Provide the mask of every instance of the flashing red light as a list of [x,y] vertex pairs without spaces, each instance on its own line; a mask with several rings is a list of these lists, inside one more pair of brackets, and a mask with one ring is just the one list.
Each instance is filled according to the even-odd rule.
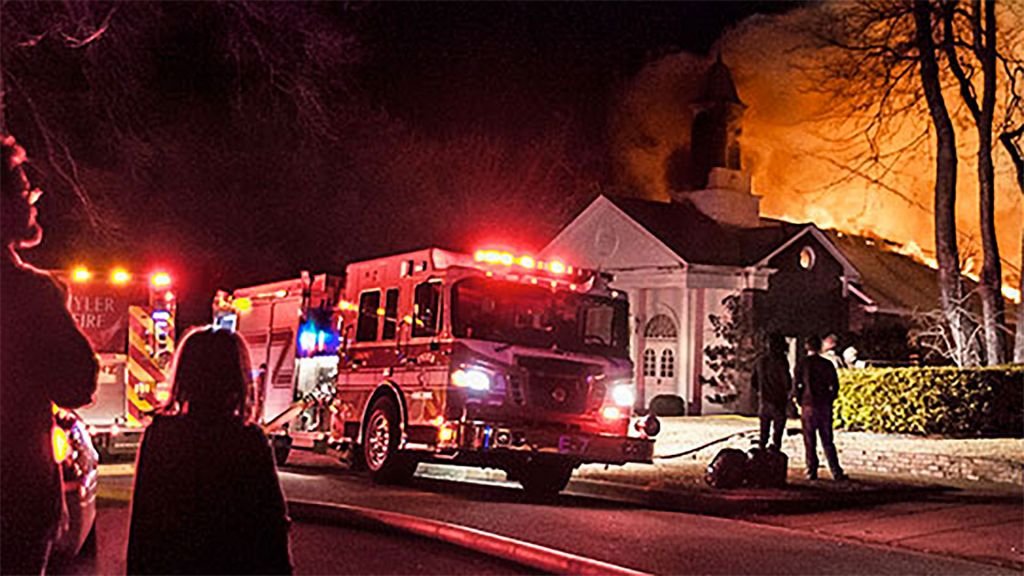
[[[578,281],[584,274],[584,270],[576,268],[560,260],[545,261],[536,259],[529,255],[514,255],[506,250],[477,250],[474,254],[474,260],[485,265],[500,265],[508,267],[518,267],[528,271],[539,271],[547,274],[540,274],[540,278],[551,284],[552,288],[557,288],[559,282],[549,279],[554,276],[565,277],[573,283],[568,285],[569,289],[574,291],[580,288]],[[507,278],[513,280],[520,280],[534,284],[538,284],[538,278],[528,273],[521,276],[506,273]],[[493,273],[487,266],[484,270],[488,277],[492,277]]]
[[110,279],[115,284],[124,284],[128,283],[131,279],[130,275],[125,269],[121,268],[117,268],[112,271]]
[[79,283],[88,281],[92,277],[92,273],[84,266],[79,266],[73,269],[72,277],[73,281]]
[[168,287],[171,283],[171,278],[169,274],[165,272],[157,272],[152,274],[150,280],[151,284],[155,287]]

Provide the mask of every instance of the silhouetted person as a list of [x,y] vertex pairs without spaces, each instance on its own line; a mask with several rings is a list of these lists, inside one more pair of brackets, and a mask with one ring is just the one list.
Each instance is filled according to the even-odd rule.
[[752,373],[751,386],[759,392],[759,405],[760,433],[759,446],[763,449],[768,446],[769,434],[771,437],[771,447],[777,450],[781,448],[781,444],[786,422],[786,414],[792,388],[789,363],[786,354],[786,339],[780,334],[770,334],[768,341],[768,350],[755,363]]
[[246,348],[239,335],[206,327],[191,330],[182,340],[175,361],[172,397],[165,414],[156,416],[146,430],[139,451],[132,504],[127,563],[127,573],[196,574],[291,573],[288,539],[289,523],[270,445],[260,428],[246,419],[246,400],[251,383]]
[[16,250],[36,246],[42,240],[42,231],[36,220],[35,202],[41,193],[31,188],[22,167],[26,154],[11,136],[0,135],[2,139],[2,181],[0,210],[3,251],[0,278],[0,385],[0,549],[0,571],[13,574],[39,574],[45,571],[51,545],[60,525],[64,503],[59,468],[54,458],[51,435],[54,424],[52,402],[68,409],[88,404],[96,388],[97,362],[88,341],[78,329],[68,311],[66,293],[50,276],[22,262]]
[[820,355],[821,339],[816,336],[812,336],[807,339],[806,345],[807,355],[798,361],[794,374],[794,391],[801,408],[801,417],[808,479],[817,479],[818,461],[816,446],[817,436],[821,438],[823,449],[830,469],[835,480],[845,480],[846,476],[840,465],[833,439],[832,419],[834,401],[838,394],[839,384],[835,367],[832,362]]

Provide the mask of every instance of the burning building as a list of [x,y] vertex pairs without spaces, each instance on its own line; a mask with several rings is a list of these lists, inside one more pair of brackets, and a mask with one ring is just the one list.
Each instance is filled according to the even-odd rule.
[[762,216],[759,196],[752,193],[750,172],[742,166],[741,137],[746,106],[737,91],[731,72],[720,57],[703,71],[701,87],[688,94],[688,102],[677,111],[686,116],[677,132],[683,133],[662,165],[669,199],[599,196],[580,213],[542,250],[545,257],[559,257],[615,274],[614,287],[629,294],[632,308],[632,345],[639,396],[647,404],[659,396],[683,398],[690,414],[748,411],[755,405],[744,368],[754,360],[758,335],[776,331],[788,337],[794,361],[800,337],[838,333],[841,349],[853,345],[874,359],[907,359],[907,334],[913,315],[934,309],[939,301],[935,270],[886,245],[884,241],[820,228],[814,222],[798,223]]

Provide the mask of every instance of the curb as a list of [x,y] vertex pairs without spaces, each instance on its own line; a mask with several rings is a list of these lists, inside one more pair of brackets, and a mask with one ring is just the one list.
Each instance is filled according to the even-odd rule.
[[[881,484],[868,490],[837,491],[789,482],[786,489],[758,488],[740,488],[728,490],[699,490],[665,487],[654,481],[640,482],[618,481],[612,478],[589,475],[573,478],[564,494],[578,496],[599,498],[656,509],[724,517],[733,517],[753,514],[780,513],[788,514],[829,509],[878,504],[910,497],[945,492],[950,488],[930,485]],[[417,477],[436,481],[451,482],[506,483],[498,476],[504,473],[469,468],[456,473],[421,467]]]
[[500,535],[476,529],[410,515],[350,505],[300,500],[288,500],[289,515],[295,520],[348,524],[379,529],[389,529],[432,539],[512,562],[549,573],[562,574],[600,574],[622,576],[643,576],[647,573]]
[[570,491],[575,494],[623,501],[656,509],[723,517],[747,516],[753,514],[794,514],[816,511],[875,505],[892,501],[903,500],[915,495],[921,496],[943,492],[947,489],[931,487],[887,487],[870,490],[839,493],[792,485],[787,489],[755,488],[740,488],[715,492],[676,490],[656,486],[621,483],[605,480],[582,479],[571,481]]

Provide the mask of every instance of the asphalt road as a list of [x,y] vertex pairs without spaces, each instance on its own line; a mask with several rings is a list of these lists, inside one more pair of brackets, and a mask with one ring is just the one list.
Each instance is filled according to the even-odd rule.
[[351,504],[400,512],[455,523],[643,571],[662,574],[698,573],[720,574],[1016,574],[1020,571],[868,544],[852,543],[841,539],[730,519],[645,509],[566,493],[549,502],[532,502],[513,484],[475,484],[417,478],[407,487],[378,487],[363,476],[349,473],[328,458],[296,453],[280,474],[288,497]]
[[[569,492],[547,502],[533,502],[513,483],[470,483],[416,477],[408,487],[376,486],[365,476],[349,472],[331,458],[295,452],[279,474],[288,498],[340,503],[398,512],[458,524],[638,570],[661,574],[1008,574],[1020,575],[1017,570],[867,543],[853,542],[828,534],[678,512],[660,511],[579,495]],[[446,562],[482,562],[475,555],[441,560],[437,566],[422,563],[427,556],[433,563],[437,544],[410,538],[393,552],[394,542],[348,529],[306,526],[300,523],[292,534],[298,572],[337,573],[490,573],[514,571],[520,568],[502,563],[457,566]],[[107,489],[127,495],[131,476],[101,477]],[[313,570],[306,569],[298,552],[316,559]],[[101,569],[82,573],[106,573],[119,571]]]
[[[292,525],[291,536],[291,549],[295,574],[434,574],[438,575],[459,574],[501,575],[528,574],[535,572],[523,567],[461,548],[432,540],[399,534],[301,522]],[[125,574],[124,556],[128,524],[128,508],[125,504],[113,505],[107,502],[98,510],[97,527],[97,552],[95,556],[84,556],[62,566],[54,566],[49,573],[73,575]]]

